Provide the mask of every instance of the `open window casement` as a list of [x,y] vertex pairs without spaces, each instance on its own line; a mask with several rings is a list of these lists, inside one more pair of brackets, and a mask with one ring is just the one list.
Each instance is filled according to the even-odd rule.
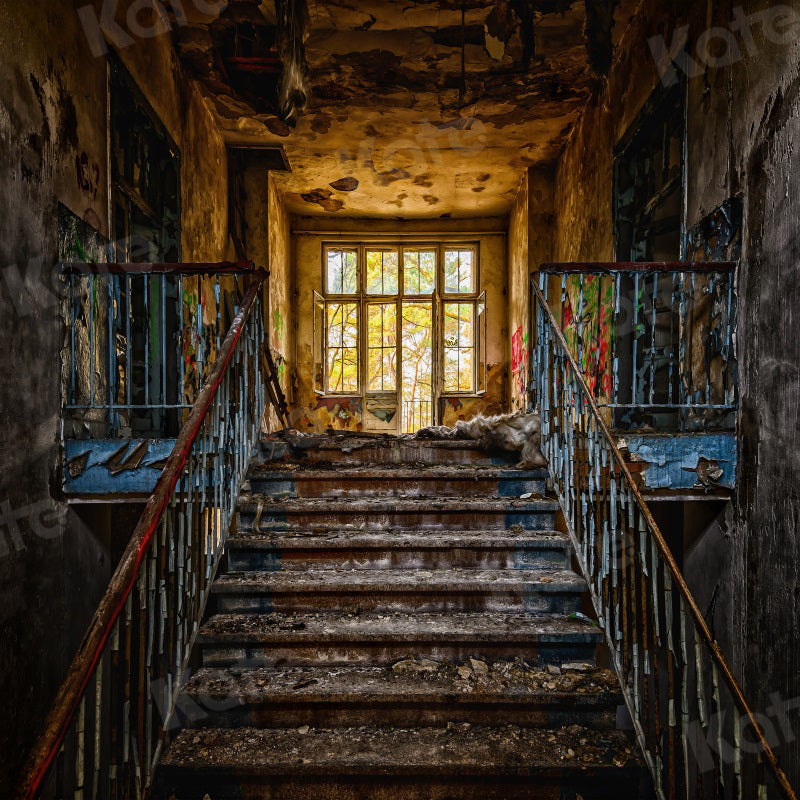
[[327,362],[326,351],[326,334],[325,301],[322,295],[314,290],[313,295],[313,381],[314,391],[318,394],[324,394],[326,383],[326,366]]
[[475,332],[477,348],[476,369],[476,394],[481,395],[485,394],[487,388],[488,374],[487,353],[486,292],[484,291],[479,296],[476,303],[476,332]]

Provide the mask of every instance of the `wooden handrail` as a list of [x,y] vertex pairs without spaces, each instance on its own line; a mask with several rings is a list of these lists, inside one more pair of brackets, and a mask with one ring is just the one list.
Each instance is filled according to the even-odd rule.
[[659,553],[666,563],[674,582],[687,605],[705,643],[720,670],[727,685],[740,710],[748,719],[781,790],[783,797],[787,800],[798,800],[795,792],[786,775],[780,767],[773,751],[747,702],[739,685],[718,644],[714,639],[702,614],[694,599],[650,510],[641,494],[623,457],[616,445],[610,430],[604,420],[580,369],[571,352],[564,336],[541,289],[533,281],[531,285],[539,303],[547,317],[556,339],[561,347],[597,423],[616,462],[620,473],[624,476],[656,543]]
[[734,272],[738,262],[734,261],[717,261],[715,262],[566,262],[560,263],[556,262],[540,264],[539,271],[546,273],[607,274],[617,272],[696,272],[700,273],[719,272]]
[[160,476],[68,671],[46,720],[44,729],[29,757],[17,795],[28,800],[35,798],[57,754],[115,624],[121,613],[138,577],[142,563],[178,480],[182,475],[193,446],[227,369],[252,310],[268,276],[265,270],[256,271],[256,279],[250,287],[220,349],[220,353],[212,366],[206,383],[198,395]]

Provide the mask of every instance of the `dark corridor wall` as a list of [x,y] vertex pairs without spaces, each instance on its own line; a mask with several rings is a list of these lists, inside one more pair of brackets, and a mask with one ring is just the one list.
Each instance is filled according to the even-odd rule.
[[[590,103],[558,162],[555,194],[554,261],[614,259],[611,182],[614,147],[663,77],[670,80],[670,52],[687,84],[686,179],[683,216],[684,230],[693,228],[731,198],[740,198],[744,211],[738,290],[739,296],[737,346],[740,388],[738,489],[724,525],[713,527],[713,542],[699,542],[687,565],[699,597],[718,599],[705,608],[711,629],[717,631],[750,702],[768,716],[768,732],[773,732],[779,757],[795,786],[800,785],[800,715],[790,712],[791,731],[780,728],[775,702],[791,703],[800,697],[800,624],[800,419],[800,162],[797,151],[800,133],[800,2],[772,3],[765,0],[715,0],[702,4],[674,0],[642,4],[620,44],[608,79]],[[713,545],[714,559],[700,555]]]
[[[58,241],[59,203],[103,237],[108,237],[106,131],[106,58],[93,55],[76,10],[87,2],[55,0],[46,3],[0,2],[0,333],[0,680],[5,696],[0,708],[0,798],[10,796],[14,777],[36,736],[108,581],[113,558],[100,520],[83,518],[69,509],[61,493],[60,367],[65,328],[59,312]],[[185,260],[217,261],[228,257],[226,148],[198,91],[183,75],[174,56],[169,35],[140,39],[118,54],[180,150],[182,170],[182,254]],[[130,2],[115,3],[123,16]]]

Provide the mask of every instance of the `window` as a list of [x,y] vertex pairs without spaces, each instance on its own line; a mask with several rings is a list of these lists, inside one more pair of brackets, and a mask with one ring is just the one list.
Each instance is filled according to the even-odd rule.
[[397,425],[405,432],[433,423],[434,400],[443,394],[480,394],[486,390],[486,315],[485,294],[479,295],[478,250],[474,244],[436,244],[418,245],[361,244],[323,247],[323,294],[314,293],[314,388],[318,393],[360,395],[366,399],[366,409],[380,395],[381,423]]
[[391,303],[372,303],[367,306],[367,376],[367,391],[393,391],[396,387],[397,333],[397,309],[396,302]]
[[358,304],[349,302],[328,303],[326,324],[327,334],[327,391],[336,394],[357,392],[359,387],[358,375],[359,369],[359,347]]
[[457,249],[445,248],[444,255],[444,293],[449,294],[469,294],[475,292],[475,249]]
[[444,303],[443,343],[444,347],[444,392],[468,392],[473,390],[473,367],[475,351],[475,307],[473,303]]
[[366,252],[366,293],[372,295],[396,295],[398,291],[398,250],[368,250]]
[[405,249],[404,254],[404,294],[409,296],[420,295],[430,295],[434,291],[436,279],[436,250],[423,250]]
[[358,293],[357,250],[327,250],[326,286],[328,294],[349,295],[354,295]]

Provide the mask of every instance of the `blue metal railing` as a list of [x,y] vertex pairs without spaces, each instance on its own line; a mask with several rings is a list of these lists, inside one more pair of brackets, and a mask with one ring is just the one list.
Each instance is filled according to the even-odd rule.
[[695,601],[618,447],[584,374],[542,290],[532,282],[536,358],[533,363],[533,399],[541,414],[541,445],[575,553],[588,586],[595,612],[609,649],[642,754],[652,776],[657,796],[662,800],[679,798],[753,798],[780,797],[797,800],[759,721],[766,717],[752,712],[731,669]]
[[148,795],[176,699],[186,675],[190,654],[224,547],[230,522],[253,449],[263,429],[266,411],[280,387],[271,385],[263,300],[268,273],[257,272],[254,277],[182,429],[52,707],[43,732],[30,757],[17,797],[24,798],[140,798]]
[[734,343],[736,314],[735,262],[687,263],[610,263],[545,264],[541,268],[538,285],[550,305],[599,408],[610,409],[613,428],[629,428],[647,425],[660,430],[709,428],[732,429],[737,399],[737,373]]
[[61,265],[67,286],[67,342],[64,363],[66,436],[81,436],[87,429],[100,438],[111,436],[157,437],[178,435],[181,414],[192,406],[226,331],[238,309],[246,287],[244,277],[255,274],[253,264],[224,262],[196,264],[95,264],[73,263]]

